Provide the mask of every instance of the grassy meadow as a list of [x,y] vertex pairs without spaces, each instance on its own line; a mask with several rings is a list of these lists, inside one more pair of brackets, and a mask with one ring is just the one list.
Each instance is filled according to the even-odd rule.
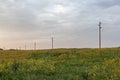
[[62,49],[44,50],[1,50],[0,53],[0,80],[120,80],[120,48],[104,48],[100,51],[97,49],[93,49],[86,48],[82,49]]

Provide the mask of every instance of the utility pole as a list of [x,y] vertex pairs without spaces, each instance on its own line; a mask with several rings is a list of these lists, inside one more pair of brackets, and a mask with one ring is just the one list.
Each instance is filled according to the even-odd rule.
[[26,49],[26,43],[25,45],[25,51]]
[[19,50],[21,50],[21,47],[19,47]]
[[52,36],[52,50],[54,47],[54,40]]
[[102,30],[101,24],[103,23],[99,22],[99,49],[101,49],[101,28]]
[[36,50],[36,41],[34,44],[34,50]]

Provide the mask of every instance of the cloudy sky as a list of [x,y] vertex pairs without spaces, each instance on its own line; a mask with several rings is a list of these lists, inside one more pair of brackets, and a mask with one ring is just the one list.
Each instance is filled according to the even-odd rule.
[[57,48],[65,48],[65,47],[69,48],[73,48],[98,47],[98,24],[100,20],[102,23],[102,46],[105,47],[109,47],[120,46],[120,36],[119,38],[120,32],[120,0],[0,0],[0,47],[3,48],[9,49],[10,48],[20,48],[20,47],[24,49],[25,45],[26,45],[28,49],[32,49],[35,41],[37,44],[37,48],[51,48],[51,37],[54,37],[54,47]]

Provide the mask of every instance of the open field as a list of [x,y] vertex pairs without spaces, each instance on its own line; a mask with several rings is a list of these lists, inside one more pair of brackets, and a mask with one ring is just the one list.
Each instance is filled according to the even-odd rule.
[[45,50],[38,50],[34,51],[30,50],[23,51],[15,50],[11,51],[13,50],[0,51],[0,80],[120,80],[120,48],[104,48],[100,51],[97,49],[89,49],[85,48],[87,49],[63,49]]

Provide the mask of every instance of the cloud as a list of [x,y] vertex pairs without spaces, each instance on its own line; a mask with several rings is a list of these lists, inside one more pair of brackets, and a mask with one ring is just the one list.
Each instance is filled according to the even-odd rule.
[[[118,37],[119,33],[120,29],[119,30],[120,22],[119,24],[120,18],[120,5],[120,1],[118,0],[99,0],[101,1],[95,0],[68,0],[1,0],[0,3],[0,30],[1,34],[0,35],[0,39],[4,41],[2,42],[5,43],[4,40],[9,40],[9,44],[13,39],[13,41],[26,40],[31,41],[35,40],[39,40],[41,38],[49,38],[52,36],[56,37],[57,41],[60,42],[55,44],[59,45],[56,47],[59,47],[60,44],[64,43],[63,46],[64,48],[67,44],[70,48],[73,45],[77,47],[97,47],[98,27],[98,22],[102,20],[103,31],[104,35],[103,37],[104,41],[111,40],[109,41],[114,43],[115,40],[119,45],[119,38],[114,36],[117,35]],[[78,44],[73,42],[76,40],[80,43]],[[58,39],[57,38],[58,38],[63,38],[64,40],[65,41]],[[71,44],[67,42],[70,40]],[[82,44],[82,46],[79,45]],[[108,45],[103,45],[106,46]]]
[[112,7],[118,5],[116,6],[120,6],[120,1],[118,0],[114,1],[116,0],[101,0],[99,1],[95,0],[94,5],[99,6],[105,8],[107,8]]

